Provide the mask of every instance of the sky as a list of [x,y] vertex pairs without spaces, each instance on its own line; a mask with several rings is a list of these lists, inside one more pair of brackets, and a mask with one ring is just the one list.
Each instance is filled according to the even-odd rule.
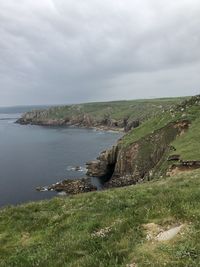
[[75,0],[0,0],[0,106],[19,105],[65,104],[86,102],[173,96],[194,95],[200,93],[200,0]]

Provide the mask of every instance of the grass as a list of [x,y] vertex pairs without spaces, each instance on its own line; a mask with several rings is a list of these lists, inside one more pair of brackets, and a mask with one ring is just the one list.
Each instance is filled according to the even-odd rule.
[[[200,170],[190,171],[171,177],[155,179],[150,182],[127,187],[102,191],[67,197],[57,198],[46,201],[34,202],[21,205],[15,207],[11,206],[0,210],[0,267],[64,266],[69,267],[121,267],[134,262],[138,267],[187,266],[193,267],[200,266],[200,175]],[[164,106],[168,108],[179,99],[161,99],[155,100],[122,101],[105,103],[94,103],[49,109],[46,115],[51,116],[64,116],[69,112],[87,112],[97,117],[112,114],[113,118],[121,118],[129,113],[133,116],[146,116],[151,114],[151,118],[146,120],[142,125],[130,132],[122,138],[122,145],[127,146],[148,134],[164,126],[169,122],[183,118],[191,121],[190,129],[186,134],[177,138],[172,145],[176,147],[176,154],[181,154],[182,159],[200,159],[200,146],[199,142],[200,132],[200,111],[199,104],[194,104],[195,99],[178,109],[165,111]],[[146,233],[143,225],[148,223],[156,223],[163,227],[180,223],[186,224],[183,233],[170,241],[162,242],[150,241],[146,240]],[[162,174],[167,170],[167,151],[154,172]],[[143,105],[143,114],[140,113]],[[149,149],[147,144],[144,149]]]
[[128,146],[133,143],[137,141],[148,134],[152,133],[154,131],[163,127],[173,119],[169,112],[166,112],[159,116],[154,116],[151,118],[150,118],[144,122],[138,127],[132,130],[127,134],[123,137],[122,142],[123,146],[127,147]]
[[[51,200],[25,204],[15,207],[7,207],[0,210],[0,267],[6,267],[17,266],[21,267],[42,266],[92,267],[96,266],[103,267],[124,266],[133,262],[140,266],[160,267],[165,266],[200,266],[200,260],[200,185],[200,170],[178,175],[178,176],[122,188],[99,192],[84,194],[71,197],[55,198]],[[183,234],[168,242],[155,242],[147,241],[145,231],[142,224],[153,222],[163,226],[179,222],[187,224]],[[92,235],[96,232],[111,227],[104,237]]]
[[73,116],[78,116],[84,114],[88,114],[96,120],[102,120],[109,117],[115,120],[123,120],[124,118],[145,120],[153,115],[159,114],[163,110],[169,109],[170,107],[183,101],[183,100],[188,98],[164,98],[162,99],[155,99],[137,100],[121,101],[103,102],[89,103],[72,105],[64,106],[53,107],[48,109],[38,116],[38,119],[61,119],[70,118]]
[[[191,100],[195,99],[195,97],[188,100],[186,99],[183,105],[183,110],[182,107],[175,109],[172,105],[171,109],[173,110],[171,113],[170,109],[163,110],[159,113],[151,114],[151,116],[140,125],[140,126],[126,134],[122,140],[122,145],[126,147],[133,143],[137,141],[141,138],[165,126],[170,122],[185,119],[190,121],[192,125],[189,134],[183,136],[183,138],[176,138],[180,141],[174,142],[174,146],[176,146],[182,151],[187,145],[187,149],[191,149],[190,156],[194,154],[192,151],[197,144],[196,148],[200,148],[199,147],[198,139],[200,135],[199,133],[200,125],[200,108],[199,103],[195,104],[195,103],[190,104]],[[200,149],[196,149],[196,154],[199,158],[199,153]]]
[[200,160],[200,118],[199,118],[195,120],[194,120],[187,133],[188,134],[183,135],[175,140],[172,144],[176,149],[176,152],[174,153],[181,155],[181,159],[186,160]]

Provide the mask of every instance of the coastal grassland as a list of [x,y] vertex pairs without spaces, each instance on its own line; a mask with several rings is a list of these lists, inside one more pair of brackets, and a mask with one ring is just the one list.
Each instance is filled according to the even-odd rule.
[[[11,206],[0,210],[0,267],[19,266],[23,267],[38,266],[97,267],[121,267],[134,262],[138,267],[151,266],[157,267],[168,266],[200,266],[200,179],[200,169],[190,172],[182,173],[176,176],[127,187],[78,195],[71,197],[55,198],[51,200],[36,202],[20,205],[16,207]],[[170,241],[159,242],[148,241],[143,224],[154,223],[164,227],[181,223],[185,225],[183,231]]]
[[84,114],[88,114],[89,115],[97,120],[101,120],[109,117],[113,119],[118,120],[126,118],[133,119],[138,119],[143,120],[150,117],[150,116],[158,114],[162,111],[168,109],[172,106],[182,102],[183,100],[188,98],[178,97],[180,98],[166,98],[154,99],[121,101],[103,102],[97,102],[81,104],[70,105],[53,107],[45,110],[38,115],[38,119],[42,120],[43,119],[60,119],[71,118],[72,116],[76,116]]
[[163,112],[163,114],[156,116],[152,116],[154,117],[150,118],[144,122],[138,127],[132,130],[127,134],[124,136],[121,142],[124,147],[128,147],[131,144],[137,141],[143,137],[165,126],[165,125],[173,120],[173,118],[170,112]]
[[183,160],[200,160],[200,118],[194,120],[187,133],[188,134],[183,135],[175,140],[172,144],[175,148],[176,146],[176,154],[179,154]]
[[[192,125],[189,134],[184,135],[183,139],[177,138],[179,141],[174,143],[175,147],[177,144],[181,149],[187,145],[188,149],[193,147],[194,148],[196,144],[198,148],[199,146],[197,140],[195,141],[195,138],[198,139],[199,133],[200,119],[200,102],[195,103],[196,97],[191,97],[193,98],[187,99],[181,103],[181,105],[174,108],[173,106],[171,109],[161,111],[160,113],[152,115],[150,118],[143,122],[140,126],[135,129],[131,130],[129,133],[124,136],[121,143],[125,147],[137,141],[141,138],[167,125],[168,123],[173,122],[180,120],[186,120],[190,121],[191,125]],[[189,139],[191,141],[188,143]],[[197,148],[196,151],[198,154]],[[193,138],[195,142],[193,142]]]

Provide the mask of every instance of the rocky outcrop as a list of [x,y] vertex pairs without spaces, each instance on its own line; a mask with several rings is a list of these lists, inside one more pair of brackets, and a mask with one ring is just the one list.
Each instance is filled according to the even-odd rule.
[[106,183],[106,187],[116,187],[134,184],[141,180],[148,179],[151,171],[159,162],[166,151],[170,149],[170,144],[176,137],[181,134],[188,129],[189,125],[190,124],[188,120],[180,120],[182,121],[172,122],[168,124],[164,127],[151,133],[128,146],[129,147],[123,147],[123,139],[115,146],[112,149],[102,152],[96,161],[91,162],[87,163],[89,176],[104,177],[110,178],[108,182]]
[[74,194],[84,193],[94,191],[98,190],[97,189],[97,187],[91,184],[91,183],[90,179],[86,178],[81,178],[83,179],[73,180],[64,180],[55,184],[45,187],[37,187],[36,190],[39,191],[49,191],[64,192],[67,194],[73,195]]
[[174,155],[170,155],[167,160],[168,161],[176,161],[180,160],[180,155],[176,154],[172,154]]
[[56,117],[56,112],[54,111],[52,116],[51,111],[52,110],[35,110],[37,111],[33,111],[25,113],[25,114],[15,122],[21,124],[25,125],[30,124],[36,125],[51,126],[73,126],[91,128],[96,128],[104,130],[115,130],[128,132],[128,131],[139,126],[140,122],[137,118],[137,120],[131,119],[126,118],[117,120],[110,117],[111,116],[106,116],[103,118],[94,118],[96,117],[89,115],[91,114],[84,113],[72,114],[71,116],[63,117]]
[[200,161],[198,160],[180,160],[178,163],[171,165],[166,174],[168,176],[173,176],[179,173],[185,172],[193,170],[198,169],[200,168]]
[[124,127],[125,132],[127,132],[133,129],[133,128],[137,128],[140,124],[140,121],[138,120],[135,120],[131,121],[127,121],[127,122]]
[[119,146],[117,145],[115,146],[114,146],[110,149],[102,152],[97,159],[98,160],[91,161],[86,163],[87,171],[87,175],[93,177],[102,177],[100,178],[106,177],[104,178],[108,177],[108,179],[112,176],[117,159]]
[[67,123],[68,119],[66,117],[66,119],[48,118],[46,111],[40,110],[36,110],[34,111],[28,112],[24,114],[21,118],[20,118],[15,122],[23,125],[32,124],[36,125],[53,126],[61,126]]

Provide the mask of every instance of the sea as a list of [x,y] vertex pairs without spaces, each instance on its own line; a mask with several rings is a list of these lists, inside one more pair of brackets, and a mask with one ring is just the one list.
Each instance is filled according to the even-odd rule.
[[[28,125],[20,125],[15,123],[18,118],[25,112],[42,107],[32,107],[12,107],[0,108],[0,206],[15,205],[26,202],[52,198],[58,194],[55,192],[39,192],[35,189],[40,186],[46,186],[60,181],[64,179],[77,179],[85,176],[85,163],[96,158],[100,152],[114,145],[121,136],[121,134],[116,132],[97,131],[92,129],[88,129],[68,127],[51,127]],[[100,189],[101,183],[97,178],[93,178],[93,183]],[[79,166],[78,171],[74,170]]]

